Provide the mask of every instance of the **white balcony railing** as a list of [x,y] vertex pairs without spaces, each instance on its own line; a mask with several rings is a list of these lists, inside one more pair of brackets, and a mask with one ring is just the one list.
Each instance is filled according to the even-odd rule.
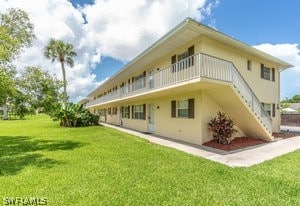
[[233,87],[245,101],[257,117],[262,121],[269,133],[272,131],[272,122],[269,115],[262,106],[261,102],[258,99],[255,94],[232,62],[228,61],[202,53],[198,53],[198,54],[191,56],[165,68],[149,74],[145,77],[140,79],[133,85],[129,84],[95,100],[88,102],[86,107],[90,107],[105,103],[110,101],[119,100],[123,98],[128,97],[166,87],[197,78],[204,78],[216,80],[231,83]]

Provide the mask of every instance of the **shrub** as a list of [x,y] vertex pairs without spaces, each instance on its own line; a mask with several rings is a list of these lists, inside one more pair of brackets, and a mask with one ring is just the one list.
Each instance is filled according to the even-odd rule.
[[238,131],[234,128],[234,124],[233,120],[225,113],[220,111],[216,114],[218,115],[209,121],[211,122],[208,123],[209,130],[212,131],[213,134],[213,138],[216,139],[219,144],[230,144],[230,143],[232,140],[232,135]]
[[65,107],[61,107],[59,111],[58,110],[54,116],[53,120],[58,121],[60,121],[60,125],[66,127],[78,127],[83,126],[98,125],[99,117],[99,115],[95,114],[93,114],[89,111],[87,109],[83,108],[83,105],[68,103]]

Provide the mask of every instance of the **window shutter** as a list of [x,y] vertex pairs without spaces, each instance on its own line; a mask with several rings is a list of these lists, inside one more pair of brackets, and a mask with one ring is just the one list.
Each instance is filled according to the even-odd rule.
[[264,78],[264,64],[261,64],[261,78]]
[[194,99],[188,99],[188,118],[194,118]]
[[194,55],[194,46],[192,46],[188,48],[188,56],[190,56]]
[[146,120],[146,104],[143,104],[143,119]]
[[173,72],[177,71],[176,70],[176,65],[172,65],[176,63],[176,55],[175,55],[171,57],[172,71]]
[[276,69],[272,68],[272,81],[275,82],[275,70]]
[[134,119],[134,105],[132,105],[132,119]]
[[123,106],[121,106],[121,117],[124,118],[124,113]]
[[275,111],[276,107],[275,104],[272,104],[272,117],[275,117],[276,115]]
[[177,63],[176,62],[176,55],[175,55],[171,57],[171,64]]
[[176,101],[174,100],[172,101],[171,102],[171,116],[172,118],[176,118]]
[[132,77],[132,91],[134,91],[134,81],[135,81],[134,77]]
[[128,106],[128,119],[130,119],[130,106]]
[[[194,54],[194,46],[192,46],[188,48],[188,56],[193,56]],[[189,63],[189,67],[194,65],[194,57],[190,57],[189,60],[188,65]]]
[[143,74],[144,80],[143,81],[144,85],[143,85],[145,88],[146,84],[146,71],[144,71]]
[[130,79],[128,79],[128,92],[130,92]]

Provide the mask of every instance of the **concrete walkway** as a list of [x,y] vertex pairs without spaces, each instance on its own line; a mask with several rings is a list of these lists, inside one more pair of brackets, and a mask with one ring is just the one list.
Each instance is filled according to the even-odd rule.
[[300,136],[300,127],[293,126],[289,126],[281,125],[280,129],[281,131],[286,132],[299,133]]
[[209,148],[210,147],[196,145],[161,137],[151,134],[146,134],[117,126],[112,125],[104,123],[101,123],[102,125],[119,130],[123,132],[131,134],[142,138],[154,143],[172,148],[197,156],[201,157],[233,167],[249,167],[253,165],[258,164],[263,162],[293,151],[300,149],[300,136],[284,139],[280,139],[273,142],[268,143],[241,150],[234,151],[228,152],[220,150]]

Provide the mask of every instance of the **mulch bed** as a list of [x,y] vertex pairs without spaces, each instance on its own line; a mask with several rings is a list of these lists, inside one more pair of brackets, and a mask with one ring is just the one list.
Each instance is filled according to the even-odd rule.
[[265,143],[267,143],[267,141],[255,138],[247,137],[236,137],[229,145],[225,145],[217,144],[219,143],[215,140],[212,140],[203,144],[205,146],[206,146],[222,150],[227,151],[231,151],[239,149],[247,148],[248,147]]

